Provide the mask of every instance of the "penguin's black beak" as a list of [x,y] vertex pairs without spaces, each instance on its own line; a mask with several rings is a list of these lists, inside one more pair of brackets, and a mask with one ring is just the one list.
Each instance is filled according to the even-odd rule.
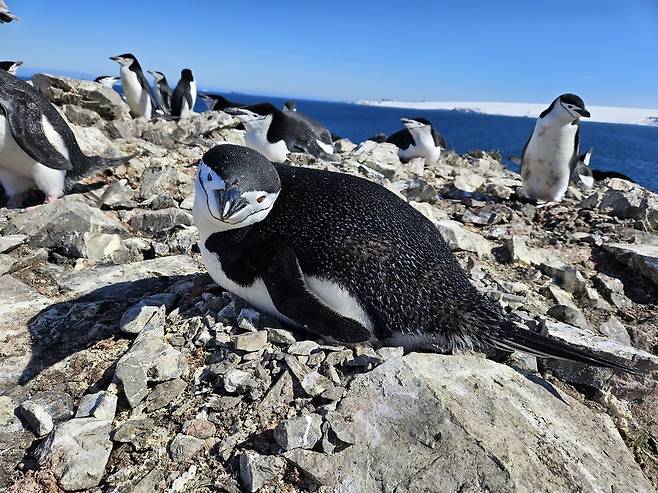
[[219,213],[220,220],[225,221],[229,220],[233,215],[242,209],[248,204],[247,200],[242,197],[239,188],[234,185],[226,189],[222,190],[215,190]]
[[119,57],[117,56],[113,56],[109,57],[110,60],[117,61]]
[[575,110],[583,117],[587,117],[588,118],[591,116],[589,111],[583,108],[584,109],[579,109]]

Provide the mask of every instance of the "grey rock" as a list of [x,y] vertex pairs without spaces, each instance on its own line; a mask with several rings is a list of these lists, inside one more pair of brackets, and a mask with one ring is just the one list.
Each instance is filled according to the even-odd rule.
[[244,450],[241,455],[239,460],[240,476],[244,489],[248,492],[257,492],[271,481],[284,472],[286,463],[283,458],[275,456],[264,456],[250,450]]
[[352,153],[358,162],[382,174],[391,181],[395,181],[403,173],[404,169],[397,154],[398,150],[394,144],[386,143],[376,143],[372,141],[367,141],[360,143]]
[[336,152],[342,154],[349,153],[353,151],[357,146],[352,142],[348,139],[344,138],[334,142],[334,147]]
[[492,247],[491,243],[479,234],[468,231],[462,225],[456,221],[446,219],[438,222],[437,227],[442,236],[449,246],[452,251],[466,251],[475,253],[481,257],[490,255]]
[[595,276],[592,281],[596,289],[609,301],[615,306],[622,310],[629,307],[631,303],[624,293],[624,286],[621,280],[611,277],[599,272]]
[[319,349],[319,344],[314,341],[307,340],[305,341],[296,342],[290,345],[286,350],[287,354],[296,355],[308,356],[313,352]]
[[288,346],[296,342],[294,335],[289,331],[283,329],[271,328],[267,328],[268,334],[268,342],[280,345],[284,345]]
[[182,432],[186,435],[192,436],[196,438],[203,439],[209,438],[215,435],[217,430],[215,425],[211,422],[205,419],[192,419],[185,422],[182,427]]
[[297,379],[304,390],[309,396],[313,397],[321,394],[334,386],[330,380],[303,364],[294,356],[286,356],[285,360],[288,366]]
[[73,124],[85,127],[92,126],[99,126],[103,125],[102,119],[97,112],[71,104],[66,104],[62,109],[67,120]]
[[169,209],[155,210],[153,211],[149,210],[139,211],[129,219],[129,223],[132,227],[139,231],[152,235],[158,235],[163,234],[176,227],[183,226],[191,226],[193,221],[191,213],[175,208],[167,208]]
[[48,470],[53,474],[62,488],[67,491],[79,490],[96,487],[101,481],[112,447],[110,436],[111,425],[109,421],[88,417],[84,418],[75,418],[59,425],[55,429],[39,447],[37,454],[38,462],[40,467],[48,466]]
[[28,236],[23,234],[17,234],[13,235],[8,235],[0,237],[0,254],[9,252],[14,249],[23,244],[28,240]]
[[604,248],[611,253],[621,262],[627,265],[637,272],[644,276],[658,286],[658,246],[647,244],[631,244],[613,243],[604,245]]
[[190,459],[203,449],[204,445],[204,441],[189,435],[177,434],[169,445],[169,451],[171,459],[175,462],[184,462]]
[[101,391],[93,394],[87,394],[82,397],[75,415],[76,418],[83,417],[94,417],[103,420],[112,421],[115,415],[118,400],[116,395],[110,392],[105,391]]
[[266,330],[259,330],[261,331],[251,332],[234,336],[233,339],[235,349],[248,352],[255,352],[264,348],[267,343],[268,333]]
[[52,431],[56,425],[72,417],[73,415],[73,400],[71,396],[65,392],[49,391],[45,391],[36,394],[27,400],[22,402],[18,409],[20,414],[25,420],[36,435],[40,437],[46,435]]
[[96,262],[110,261],[115,262],[125,261],[131,258],[130,252],[123,242],[122,236],[118,234],[98,233],[93,233],[85,232],[82,239],[84,247],[83,252],[84,257]]
[[223,376],[223,382],[225,390],[230,393],[244,393],[258,386],[257,380],[249,373],[245,371],[236,369],[228,369]]
[[274,437],[278,445],[282,448],[287,451],[297,448],[312,449],[322,437],[321,424],[322,426],[322,417],[317,414],[309,414],[288,419],[280,423],[274,430]]
[[184,391],[187,386],[186,382],[179,378],[177,378],[172,380],[163,382],[156,385],[146,399],[147,404],[146,408],[148,412],[151,412],[164,407],[168,405],[176,399]]
[[[478,357],[413,354],[401,358],[391,359],[371,372],[356,377],[337,410],[354,425],[356,443],[333,456],[301,449],[285,452],[284,457],[319,483],[334,491],[371,491],[392,491],[425,492],[429,485],[439,485],[442,491],[481,491],[514,492],[520,489],[531,491],[569,491],[575,485],[585,485],[593,491],[649,492],[653,489],[626,447],[610,417],[596,413],[566,394],[560,398],[508,367]],[[528,454],[538,443],[542,444],[541,454]]]
[[45,74],[33,74],[32,79],[33,85],[52,102],[58,105],[71,104],[96,112],[103,118],[109,120],[129,118],[129,108],[123,101],[118,93],[112,89],[91,81],[77,80],[64,77],[57,77]]
[[582,312],[578,309],[571,306],[558,304],[550,308],[546,313],[550,316],[561,322],[584,329],[588,329],[589,326]]
[[125,179],[112,182],[103,192],[99,198],[97,206],[112,209],[132,209],[137,205],[134,199],[134,192]]
[[155,195],[163,193],[168,193],[174,196],[179,195],[180,186],[187,181],[187,176],[173,167],[162,167],[159,166],[147,168],[142,175],[139,197],[143,199],[147,199]]
[[147,302],[140,302],[127,310],[123,315],[119,323],[120,331],[131,334],[137,334],[146,328],[163,331],[165,323],[166,309],[164,305],[152,305]]
[[599,329],[602,334],[615,341],[625,345],[632,345],[631,342],[630,335],[621,321],[616,316],[611,316],[606,322],[602,323]]
[[155,425],[153,419],[147,417],[145,418],[139,418],[129,419],[119,424],[112,435],[112,440],[121,443],[137,443],[143,441],[147,435],[151,435]]
[[385,361],[391,358],[398,358],[404,355],[404,347],[382,347],[376,350],[377,355]]
[[125,139],[134,138],[140,138],[145,130],[148,126],[148,121],[143,117],[126,120],[115,120],[106,123],[104,129],[111,137],[116,139],[119,138]]
[[112,217],[105,214],[98,209],[90,206],[87,200],[80,195],[68,195],[51,204],[42,205],[25,211],[13,217],[7,225],[5,232],[12,234],[21,234],[29,236],[29,245],[36,247],[55,248],[64,254],[76,257],[82,257],[88,252],[84,237],[85,233],[101,233],[127,235],[126,231],[119,221]]
[[353,424],[346,421],[344,417],[339,412],[333,411],[326,412],[325,418],[327,421],[332,432],[333,432],[337,439],[346,444],[353,444],[357,443],[357,440]]
[[588,208],[597,208],[602,211],[607,211],[612,215],[624,219],[633,219],[644,222],[649,229],[654,231],[658,230],[658,197],[653,193],[633,183],[617,178],[606,180],[607,188],[602,192],[596,192],[582,201],[580,206]]

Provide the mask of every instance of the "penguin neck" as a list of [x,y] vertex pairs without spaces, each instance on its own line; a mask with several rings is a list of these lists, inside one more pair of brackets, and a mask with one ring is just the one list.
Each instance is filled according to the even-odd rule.
[[537,129],[541,128],[556,127],[554,128],[562,127],[566,127],[574,125],[577,125],[577,120],[573,121],[566,121],[562,119],[557,115],[555,111],[551,111],[543,117],[538,118],[536,124]]

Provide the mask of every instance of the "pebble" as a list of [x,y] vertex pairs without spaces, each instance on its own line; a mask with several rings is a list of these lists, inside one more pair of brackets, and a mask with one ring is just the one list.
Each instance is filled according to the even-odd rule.
[[268,334],[267,330],[261,330],[256,332],[251,332],[234,336],[233,340],[235,349],[248,352],[253,352],[261,350],[267,344]]
[[204,445],[204,441],[196,437],[182,434],[177,434],[169,445],[169,452],[171,459],[175,462],[184,462],[190,459],[203,449]]
[[312,449],[322,437],[321,427],[322,423],[322,417],[317,414],[310,414],[289,419],[282,422],[274,429],[274,437],[278,445],[282,448],[287,451],[297,448]]

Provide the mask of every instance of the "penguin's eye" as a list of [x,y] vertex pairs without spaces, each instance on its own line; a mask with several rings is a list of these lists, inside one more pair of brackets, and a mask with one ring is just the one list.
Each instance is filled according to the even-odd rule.
[[209,172],[207,176],[207,181],[210,181],[208,182],[212,181],[212,176]]
[[256,199],[258,203],[262,203],[265,200],[266,196],[262,195],[264,196],[260,196]]

